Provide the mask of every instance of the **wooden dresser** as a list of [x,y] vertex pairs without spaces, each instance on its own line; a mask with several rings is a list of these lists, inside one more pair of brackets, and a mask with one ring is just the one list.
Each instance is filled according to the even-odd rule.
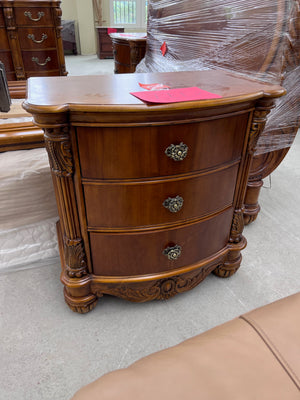
[[[31,76],[39,76],[66,75],[63,47],[61,36],[61,16],[60,1],[56,0],[48,1],[50,0],[0,0],[0,59],[5,65],[8,81],[15,81],[24,80]],[[10,86],[15,87],[12,83]]]
[[116,73],[131,73],[135,72],[137,64],[143,59],[146,51],[146,33],[111,33],[110,35],[112,42],[113,47],[114,63],[115,66],[114,71]]
[[110,35],[111,32],[124,32],[124,28],[114,28],[100,27],[96,27],[97,39],[97,55],[99,59],[104,59],[113,58],[113,50],[112,41],[109,35]]
[[[273,105],[273,99],[285,93],[283,88],[249,80],[218,71],[142,74],[125,74],[108,76],[29,78],[28,97],[23,107],[33,115],[35,123],[45,129],[45,140],[52,172],[60,218],[58,230],[62,267],[61,279],[65,287],[65,300],[72,310],[83,313],[93,309],[98,297],[109,294],[137,302],[158,299],[165,299],[194,287],[212,272],[221,277],[229,277],[240,267],[241,251],[247,244],[243,234],[243,202],[251,159],[256,142],[266,122],[266,117]],[[163,83],[173,88],[195,86],[224,96],[220,99],[147,106],[129,93],[140,90],[139,84]]]

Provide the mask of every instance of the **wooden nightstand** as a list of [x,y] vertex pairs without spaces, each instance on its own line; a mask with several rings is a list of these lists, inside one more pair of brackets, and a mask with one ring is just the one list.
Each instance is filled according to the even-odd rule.
[[[220,71],[114,75],[56,78],[30,78],[25,109],[33,114],[35,123],[45,129],[45,141],[49,156],[60,218],[58,229],[62,266],[61,280],[65,286],[65,300],[72,310],[83,313],[93,309],[99,297],[109,294],[137,302],[159,299],[165,299],[193,288],[211,272],[222,277],[229,277],[240,267],[241,251],[247,244],[243,234],[243,202],[251,160],[256,142],[266,122],[266,117],[273,105],[273,99],[286,93],[281,87],[253,81]],[[139,83],[162,83],[173,88],[195,86],[224,96],[218,99],[167,104],[146,105],[129,93],[140,90]]]
[[146,49],[146,33],[131,33],[127,34],[123,33],[111,33],[110,36],[112,40],[115,65],[114,73],[131,73],[135,72],[137,64],[142,60],[145,55]]

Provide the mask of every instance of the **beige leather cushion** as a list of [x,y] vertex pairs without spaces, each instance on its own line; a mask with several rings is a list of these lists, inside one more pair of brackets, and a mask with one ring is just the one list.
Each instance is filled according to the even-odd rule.
[[[300,293],[247,314],[241,318],[236,319],[186,341],[177,346],[151,355],[135,363],[127,369],[116,371],[106,375],[82,389],[76,394],[73,400],[99,399],[104,400],[152,400],[156,399],[171,400],[193,400],[197,399],[214,400],[220,399],[241,400],[300,400],[299,382],[300,360]],[[255,323],[255,329],[250,325]]]

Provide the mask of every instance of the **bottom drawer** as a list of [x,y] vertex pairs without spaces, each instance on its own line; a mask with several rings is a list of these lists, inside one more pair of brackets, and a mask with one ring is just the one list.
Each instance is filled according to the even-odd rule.
[[26,71],[37,71],[41,72],[49,70],[59,69],[59,65],[57,55],[57,50],[50,50],[44,49],[46,50],[34,51],[22,51],[22,55],[23,59],[24,67]]
[[[126,276],[141,275],[168,271],[197,263],[206,258],[212,256],[220,250],[225,247],[228,241],[233,213],[233,209],[230,208],[220,214],[200,222],[176,228],[156,231],[147,231],[120,233],[101,233],[89,232],[91,253],[94,274],[100,276]],[[177,244],[181,249],[181,255],[176,260],[169,260],[167,255],[163,254],[164,250],[169,247],[173,247]]]
[[26,71],[26,78],[38,76],[38,77],[47,76],[59,76],[61,75],[59,70],[52,70],[50,71],[39,72],[33,71]]

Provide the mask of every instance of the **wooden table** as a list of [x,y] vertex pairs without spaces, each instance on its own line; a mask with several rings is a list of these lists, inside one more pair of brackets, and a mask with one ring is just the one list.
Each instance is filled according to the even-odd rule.
[[112,40],[115,67],[114,72],[117,73],[131,73],[135,72],[137,64],[143,59],[146,51],[146,33],[111,33],[110,36]]
[[[157,299],[165,299],[193,288],[211,272],[222,277],[229,277],[240,267],[241,251],[247,244],[243,234],[243,202],[251,160],[256,142],[266,122],[266,117],[273,105],[273,99],[286,93],[281,87],[261,83],[218,71],[127,74],[111,76],[98,76],[31,78],[28,85],[28,97],[24,104],[25,109],[33,114],[35,123],[45,129],[45,140],[53,177],[60,219],[58,233],[62,265],[61,279],[65,287],[65,300],[72,310],[83,313],[93,309],[99,297],[108,294],[139,302]],[[173,88],[195,86],[224,96],[218,99],[166,104],[146,105],[129,93],[140,90],[139,83],[163,83]]]

